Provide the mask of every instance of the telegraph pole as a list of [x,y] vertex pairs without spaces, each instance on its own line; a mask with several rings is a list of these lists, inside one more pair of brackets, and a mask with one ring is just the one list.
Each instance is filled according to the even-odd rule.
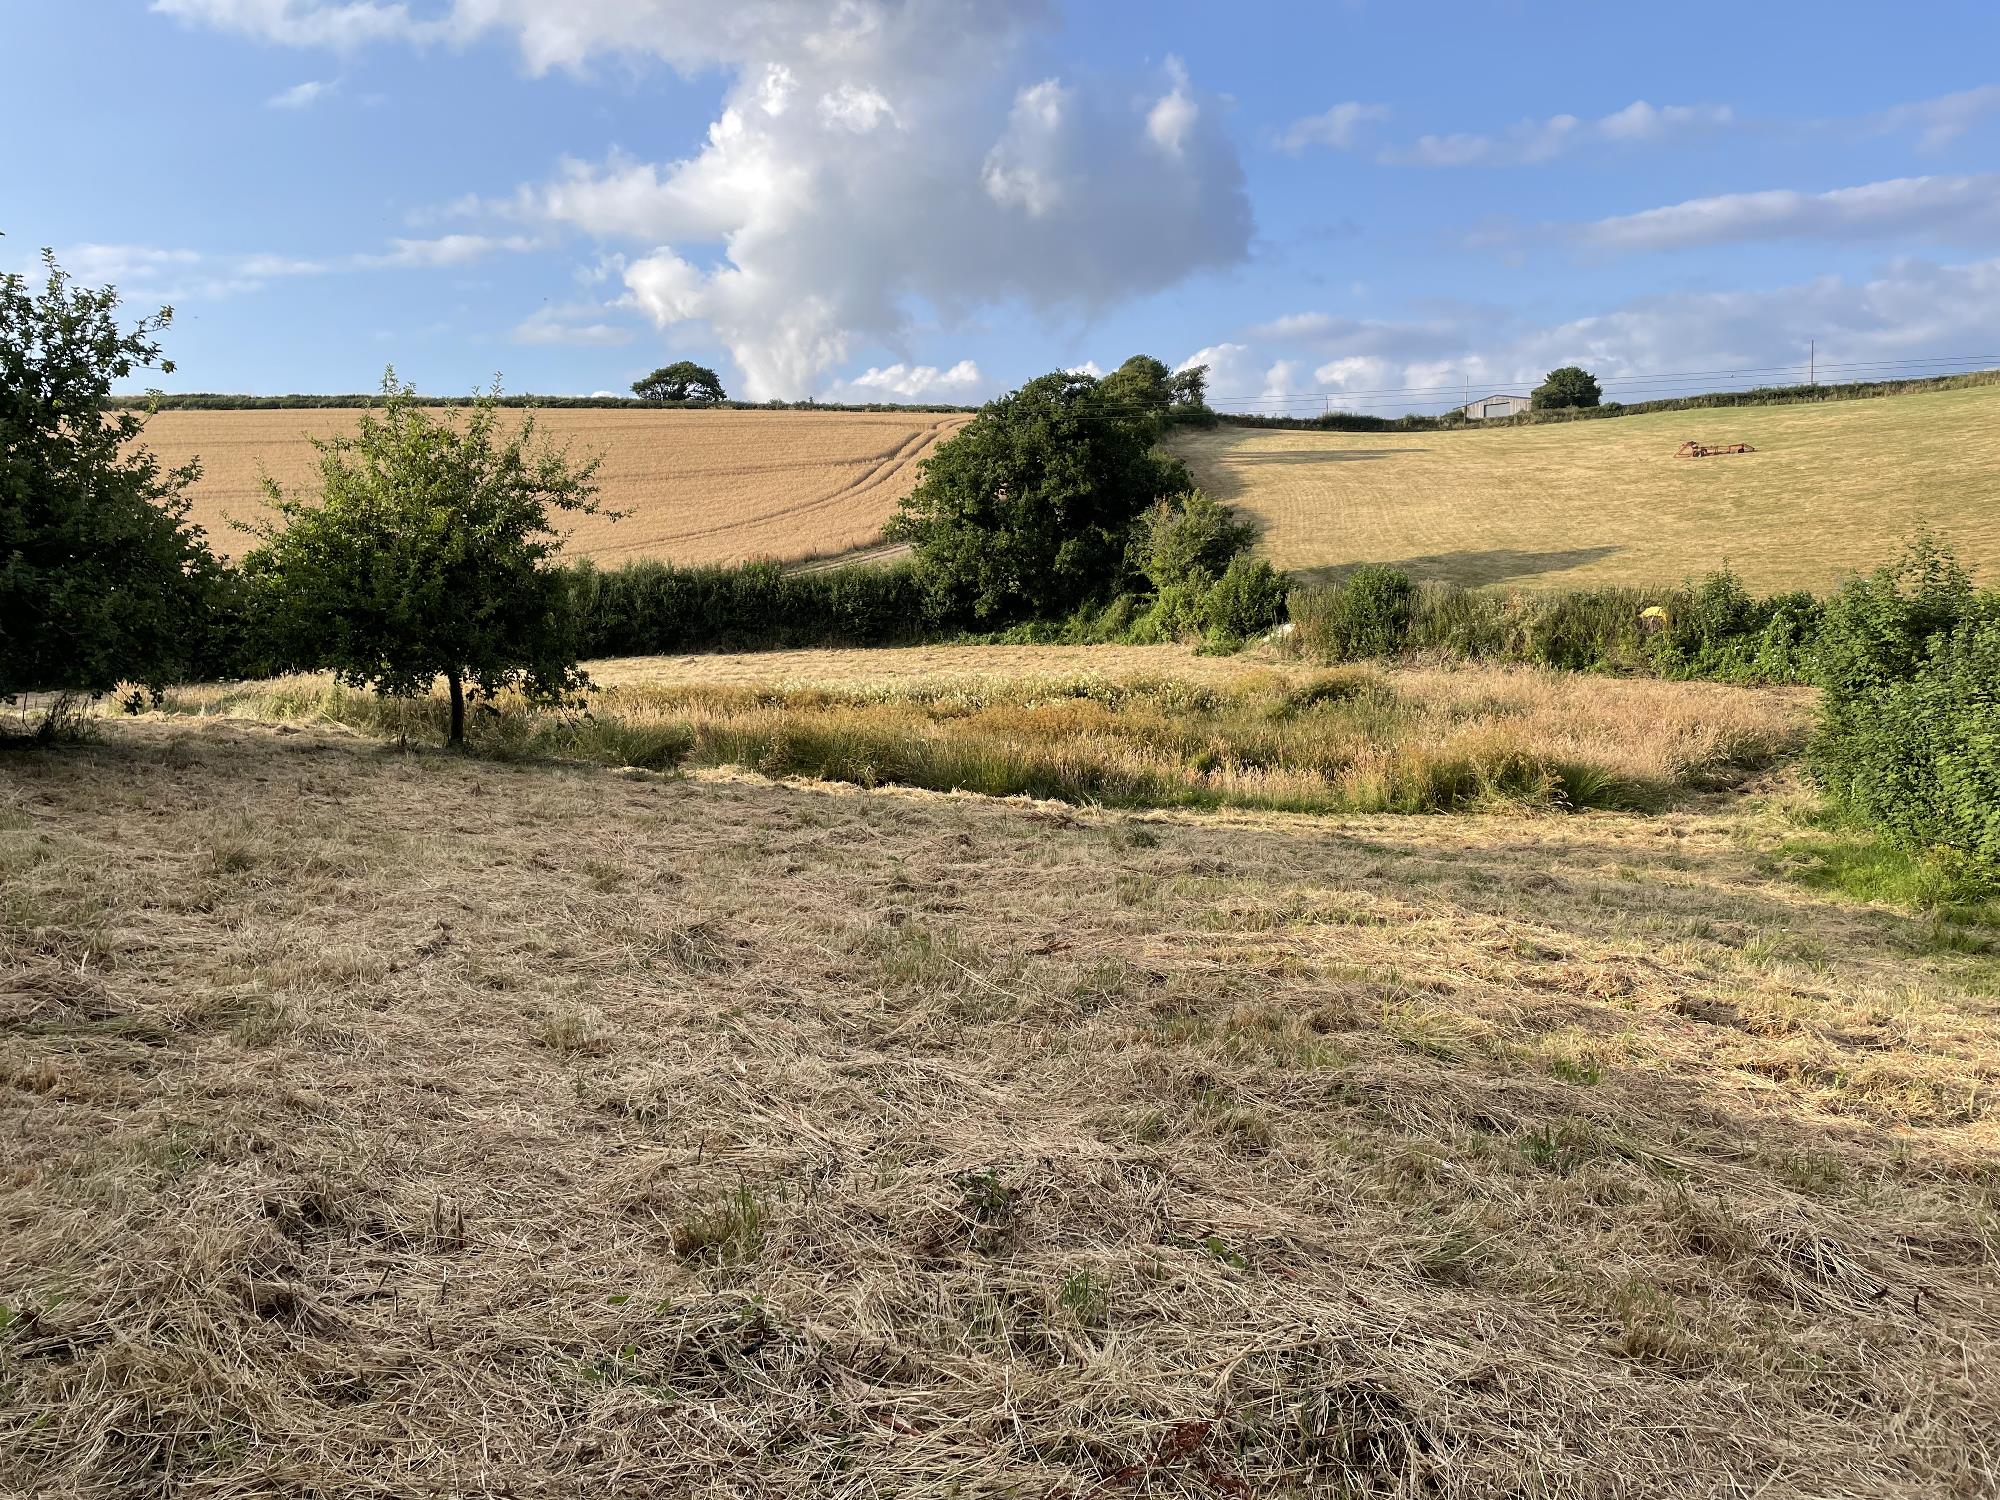
[[1816,390],[1816,339],[1811,339],[1809,343],[1809,386]]

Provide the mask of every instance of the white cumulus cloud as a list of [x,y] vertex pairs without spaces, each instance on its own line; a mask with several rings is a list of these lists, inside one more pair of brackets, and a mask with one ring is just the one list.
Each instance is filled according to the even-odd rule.
[[873,367],[845,382],[847,393],[858,399],[946,400],[956,404],[963,403],[983,386],[984,379],[976,363],[968,358],[943,369],[929,365],[911,365],[900,362],[884,367]]
[[[1390,415],[1406,410],[1439,410],[1494,391],[1528,391],[1552,368],[1576,362],[1605,379],[1608,398],[1632,401],[1717,388],[1804,379],[1807,338],[1817,339],[1821,377],[1842,380],[1949,371],[1953,353],[1974,359],[2000,345],[2000,257],[1955,265],[1905,258],[1863,281],[1828,275],[1776,287],[1714,292],[1675,292],[1643,297],[1554,324],[1532,324],[1494,307],[1467,304],[1415,321],[1346,319],[1319,313],[1288,314],[1246,331],[1243,341],[1209,346],[1190,361],[1211,365],[1210,398],[1221,408],[1309,413],[1330,407]],[[1276,379],[1291,374],[1308,354],[1316,356],[1309,383]],[[1653,377],[1683,372],[1687,378],[1663,381]]]
[[[1028,40],[1051,20],[1040,0],[567,0],[434,0],[420,8],[349,0],[156,0],[168,13],[294,45],[340,46],[396,37],[419,43],[510,36],[530,70],[584,69],[603,57],[650,58],[686,72],[720,68],[729,84],[707,136],[683,149],[564,162],[505,204],[481,206],[532,226],[587,233],[624,255],[627,295],[663,329],[700,323],[730,350],[751,397],[794,397],[824,389],[839,366],[866,347],[901,347],[914,326],[950,323],[1001,302],[1048,314],[1094,310],[1244,259],[1252,226],[1240,165],[1215,101],[1174,61],[1146,88],[1064,78],[1031,66]],[[414,263],[425,253],[397,245]]]

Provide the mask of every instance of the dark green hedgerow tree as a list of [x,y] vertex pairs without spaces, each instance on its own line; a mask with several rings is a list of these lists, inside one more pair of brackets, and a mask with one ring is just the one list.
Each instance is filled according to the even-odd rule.
[[100,694],[122,678],[157,686],[185,671],[200,631],[208,588],[219,569],[200,531],[188,523],[186,489],[200,473],[195,463],[168,470],[137,444],[144,425],[138,412],[105,410],[113,384],[146,367],[172,373],[156,336],[170,325],[170,308],[123,330],[117,321],[118,292],[77,286],[44,251],[45,280],[38,291],[22,274],[0,275],[0,698],[10,702],[25,691],[50,690],[62,695],[41,724],[44,735],[58,727],[70,694]]
[[1154,448],[1157,427],[1150,409],[1136,411],[1090,375],[1057,371],[993,401],[925,461],[922,477],[886,530],[890,539],[912,543],[927,594],[942,615],[986,623],[1060,618],[1085,602],[1114,595],[1129,578],[1126,553],[1133,524],[1157,499],[1193,488],[1184,464]]
[[341,680],[389,696],[421,696],[442,676],[450,694],[449,743],[463,744],[466,688],[487,697],[511,687],[538,701],[575,703],[588,684],[579,668],[577,627],[563,574],[551,564],[560,547],[552,512],[596,512],[595,458],[580,463],[537,440],[532,414],[515,430],[502,432],[495,394],[475,399],[464,415],[421,408],[390,370],[384,380],[381,406],[364,414],[356,434],[319,441],[320,494],[295,497],[266,481],[276,518],[254,529],[262,544],[245,559],[244,570],[260,600],[275,652],[293,665],[329,669]]
[[1531,392],[1531,409],[1539,411],[1598,407],[1602,398],[1601,388],[1595,377],[1581,367],[1565,366],[1549,371],[1542,384]]
[[717,374],[712,369],[685,360],[657,369],[634,383],[631,389],[641,400],[657,404],[716,405],[726,400],[726,394]]

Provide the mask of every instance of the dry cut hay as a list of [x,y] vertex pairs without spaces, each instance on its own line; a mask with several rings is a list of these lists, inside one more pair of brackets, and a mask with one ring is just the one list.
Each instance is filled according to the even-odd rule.
[[[565,523],[569,555],[609,565],[643,557],[686,564],[731,563],[764,557],[785,561],[845,552],[873,543],[898,502],[914,484],[922,457],[967,419],[961,414],[568,409],[537,413],[538,429],[580,455],[602,453],[601,501],[626,517],[586,516]],[[352,431],[359,418],[353,410],[303,409],[275,411],[166,411],[148,419],[143,442],[169,464],[199,456],[204,474],[193,490],[193,517],[225,555],[244,551],[248,539],[229,523],[256,519],[262,512],[266,472],[288,488],[309,487],[316,477],[316,455],[307,439]],[[522,414],[509,411],[502,421],[517,422]]]
[[1655,818],[1340,819],[1097,813],[1035,803],[402,755],[336,731],[158,719],[105,723],[97,743],[0,763],[0,1128],[11,1143],[0,1184],[0,1492],[86,1499],[295,1495],[1629,1496],[1991,1494],[2000,1462],[2000,1283],[1992,956],[1928,948],[1920,921],[1821,902],[1758,872],[1759,821],[1733,808]]

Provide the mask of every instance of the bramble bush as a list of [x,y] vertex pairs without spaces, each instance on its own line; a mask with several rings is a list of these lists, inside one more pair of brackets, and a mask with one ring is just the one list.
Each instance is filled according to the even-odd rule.
[[1810,653],[1812,674],[1823,690],[1820,718],[1807,752],[1810,775],[1841,808],[1880,828],[1900,845],[1964,865],[1988,883],[2000,880],[2000,594],[1977,590],[1955,558],[1929,536],[1920,536],[1898,561],[1850,582],[1829,601]]

